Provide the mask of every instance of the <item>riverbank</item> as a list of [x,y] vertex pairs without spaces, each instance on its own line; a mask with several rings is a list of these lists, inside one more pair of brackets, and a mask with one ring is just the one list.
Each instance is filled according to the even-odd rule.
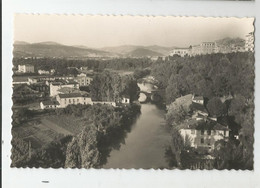
[[112,150],[108,159],[108,162],[102,167],[107,168],[145,168],[143,169],[154,168],[156,169],[161,168],[168,168],[168,164],[165,158],[165,145],[169,144],[171,137],[167,130],[164,128],[165,122],[164,117],[165,111],[159,108],[155,105],[150,103],[146,103],[141,105],[141,114],[134,124],[132,126],[132,130],[126,136],[124,144],[121,144],[121,148]]

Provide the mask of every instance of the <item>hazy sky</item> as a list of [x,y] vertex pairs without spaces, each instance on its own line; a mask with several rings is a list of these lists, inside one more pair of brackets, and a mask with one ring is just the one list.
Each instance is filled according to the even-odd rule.
[[30,43],[48,41],[52,41],[67,45],[83,45],[94,48],[123,45],[146,45],[176,46],[183,47],[193,44],[198,44],[204,41],[212,41],[228,37],[232,38],[237,37],[244,38],[246,34],[253,31],[253,18],[220,18],[184,17],[169,17],[123,16],[104,16],[60,15],[31,15],[19,14],[15,16],[14,27],[14,41],[25,41]]

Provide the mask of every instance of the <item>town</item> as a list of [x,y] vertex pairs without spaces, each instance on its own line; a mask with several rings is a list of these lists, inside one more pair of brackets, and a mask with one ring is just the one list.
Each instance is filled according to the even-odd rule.
[[93,48],[77,45],[65,45],[54,42],[31,43],[20,41],[14,42],[13,77],[12,155],[12,167],[75,168],[113,168],[176,169],[253,169],[254,99],[254,32],[248,32],[243,36],[232,38],[228,37],[191,43],[186,42],[184,46],[193,43],[188,47],[167,47],[156,45],[128,45]]

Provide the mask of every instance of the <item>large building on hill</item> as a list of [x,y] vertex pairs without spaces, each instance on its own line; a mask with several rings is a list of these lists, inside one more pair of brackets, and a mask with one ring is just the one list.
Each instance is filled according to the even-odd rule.
[[[184,57],[185,55],[192,56],[209,54],[220,53],[226,53],[239,52],[243,52],[245,51],[245,47],[236,45],[234,43],[233,45],[231,44],[223,45],[225,44],[219,44],[216,42],[202,42],[202,43],[197,45],[193,45],[188,48],[177,48],[172,51],[171,50],[170,56],[177,55]],[[253,44],[252,42],[253,40],[251,35],[249,35],[248,38],[248,44],[247,51],[252,51],[253,47],[252,48]]]
[[200,44],[201,48],[201,54],[209,54],[216,53],[216,42],[204,42]]
[[245,47],[245,51],[252,51],[253,53],[254,49],[254,34],[255,33],[251,32],[250,33],[246,35]]
[[182,57],[189,55],[188,56],[190,55],[190,48],[177,48],[173,50],[172,50],[170,54],[170,56],[178,55]]
[[18,72],[23,73],[34,73],[34,67],[35,66],[31,65],[25,64],[27,65],[18,65]]

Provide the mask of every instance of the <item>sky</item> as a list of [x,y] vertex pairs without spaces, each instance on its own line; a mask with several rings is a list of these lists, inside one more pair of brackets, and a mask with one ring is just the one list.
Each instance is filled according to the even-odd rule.
[[144,45],[142,46],[157,45],[170,47],[174,46],[185,47],[207,41],[213,41],[227,37],[235,38],[239,37],[244,39],[246,34],[254,30],[253,22],[253,18],[229,18],[197,17],[191,17],[155,16],[113,16],[67,15],[50,15],[16,14],[14,22],[14,41],[23,41],[31,43],[51,41],[67,45],[83,45],[88,47],[97,48],[125,45]]

